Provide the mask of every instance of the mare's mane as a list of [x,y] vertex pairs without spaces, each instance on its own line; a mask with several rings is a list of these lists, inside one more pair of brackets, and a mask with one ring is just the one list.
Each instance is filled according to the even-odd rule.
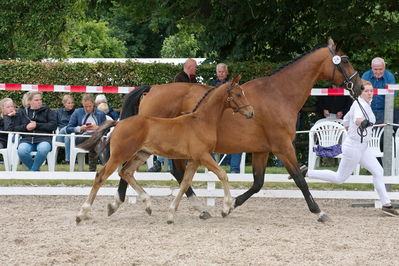
[[199,100],[195,106],[192,111],[192,113],[196,111],[199,107],[201,104],[210,93],[218,87],[213,87],[215,88],[210,88],[209,90],[205,92],[201,99]]
[[269,74],[268,74],[264,77],[270,77],[281,71],[287,67],[291,65],[297,61],[301,59],[305,56],[312,53],[317,50],[321,48],[327,47],[327,45],[321,45],[301,55],[287,63],[275,70]]

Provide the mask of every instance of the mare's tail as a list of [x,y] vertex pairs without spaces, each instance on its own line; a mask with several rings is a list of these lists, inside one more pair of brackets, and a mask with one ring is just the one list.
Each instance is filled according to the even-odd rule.
[[141,98],[143,94],[149,92],[151,88],[150,86],[142,86],[134,90],[129,93],[124,97],[124,101],[122,107],[120,120],[124,119],[128,117],[133,116],[138,114],[139,105]]
[[103,136],[108,129],[116,125],[119,122],[112,120],[107,120],[98,128],[92,136],[85,141],[78,145],[78,147],[83,149],[91,151],[95,150],[95,149],[97,145],[100,141]]

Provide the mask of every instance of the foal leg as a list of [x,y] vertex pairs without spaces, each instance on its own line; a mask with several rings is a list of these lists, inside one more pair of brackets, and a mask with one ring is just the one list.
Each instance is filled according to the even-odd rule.
[[[206,206],[200,201],[198,199],[193,190],[191,186],[190,185],[185,193],[190,203],[196,210],[200,212],[200,219],[207,219],[211,218],[211,217],[210,213],[206,210]],[[173,162],[173,167],[172,174],[178,182],[180,185],[182,181],[185,173],[186,165],[186,160],[180,160],[174,159]]]
[[174,217],[179,205],[182,198],[184,194],[190,186],[192,182],[192,180],[197,169],[198,169],[199,163],[192,160],[189,160],[186,166],[185,174],[184,175],[181,183],[180,184],[180,189],[177,195],[172,202],[169,208],[168,218],[167,223],[170,224],[174,222]]
[[[123,181],[126,185],[128,180],[131,182],[129,183],[138,194],[139,199],[143,201],[147,205],[146,210],[148,214],[151,214],[151,203],[148,195],[144,190],[137,182],[135,178],[130,179],[133,175],[134,171],[144,163],[150,155],[150,154],[143,151],[138,151],[127,163],[123,164],[122,168],[119,172],[119,176],[121,177],[120,181]],[[108,203],[107,208],[108,206],[108,216],[112,215],[119,207],[123,202],[119,197],[118,193],[114,196],[114,200],[112,203]]]
[[222,184],[224,192],[224,198],[223,205],[222,216],[225,217],[229,214],[234,207],[233,206],[233,199],[231,195],[229,186],[228,181],[228,177],[226,173],[223,168],[219,166],[216,162],[211,156],[210,154],[206,154],[202,159],[201,157],[201,164],[208,168],[210,170],[217,175]]
[[96,176],[94,180],[93,185],[88,197],[82,206],[77,216],[76,217],[76,223],[78,224],[83,220],[89,219],[89,212],[99,189],[102,185],[107,179],[116,169],[118,165],[116,161],[111,159],[101,170],[101,171],[96,173]]
[[144,163],[150,155],[148,153],[140,151],[129,160],[122,168],[119,172],[120,177],[129,183],[132,187],[138,194],[138,198],[143,201],[146,207],[145,210],[150,216],[152,212],[151,203],[150,197],[136,180],[133,174],[139,166],[143,165]]
[[277,152],[275,153],[282,162],[289,173],[294,180],[297,186],[301,191],[304,196],[306,202],[310,211],[318,216],[318,221],[323,223],[331,219],[322,211],[320,209],[318,205],[313,198],[309,190],[307,183],[298,166],[297,159],[295,154],[295,150],[291,142],[290,144],[285,145],[285,149],[282,150],[285,152],[279,153]]
[[[128,183],[122,177],[119,182],[118,190],[116,194],[114,196],[114,200],[113,202],[108,204],[107,206],[108,212],[108,216],[112,215],[119,207],[125,200]],[[135,156],[147,156],[147,158],[151,155],[143,151],[139,151]],[[123,164],[122,168],[124,166]]]

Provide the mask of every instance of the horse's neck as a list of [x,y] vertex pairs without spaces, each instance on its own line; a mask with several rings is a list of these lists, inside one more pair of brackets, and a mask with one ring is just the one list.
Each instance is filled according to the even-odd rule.
[[326,56],[327,48],[321,48],[304,56],[270,77],[268,82],[272,82],[274,89],[282,91],[281,95],[298,111],[301,109],[309,95],[312,88],[317,81],[328,78],[322,73],[323,64]]
[[222,88],[217,88],[212,92],[208,96],[208,100],[200,105],[194,115],[201,118],[201,120],[205,122],[210,125],[214,125],[216,127],[222,116],[224,111],[227,107],[225,103],[227,97],[227,93],[226,89]]

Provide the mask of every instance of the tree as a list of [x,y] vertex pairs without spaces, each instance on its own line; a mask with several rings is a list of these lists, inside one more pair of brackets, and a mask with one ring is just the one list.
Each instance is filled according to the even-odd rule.
[[[399,2],[387,0],[371,1],[343,0],[317,0],[313,1],[301,0],[267,0],[263,1],[253,0],[242,1],[228,0],[222,1],[200,0],[185,1],[135,0],[134,5],[130,3],[126,5],[137,20],[148,20],[152,29],[157,30],[166,27],[164,32],[175,33],[177,24],[186,25],[202,25],[205,30],[198,35],[199,47],[207,54],[215,54],[215,60],[262,60],[285,61],[312,49],[317,45],[326,43],[327,37],[331,36],[338,42],[345,41],[345,50],[348,54],[363,53],[370,56],[370,52],[364,49],[372,49],[372,54],[378,54],[388,58],[399,58],[399,51],[397,38],[399,30]],[[118,1],[122,4],[126,1]]]
[[107,26],[108,22],[84,21],[74,21],[70,23],[71,27],[69,30],[71,36],[68,43],[68,57],[83,58],[87,57],[90,58],[121,58],[126,56],[126,49],[123,42],[114,37],[110,37],[110,30]]
[[161,57],[166,58],[177,58],[192,57],[196,57],[200,49],[194,33],[192,33],[188,30],[178,25],[180,31],[175,34],[165,38],[161,51]]
[[62,0],[58,1],[46,0],[38,0],[34,1],[24,0],[2,0],[0,3],[0,59],[23,59],[38,60],[43,58],[54,57],[58,58],[65,56],[65,37],[66,23],[69,17],[74,16],[76,10],[73,8],[74,0]]

